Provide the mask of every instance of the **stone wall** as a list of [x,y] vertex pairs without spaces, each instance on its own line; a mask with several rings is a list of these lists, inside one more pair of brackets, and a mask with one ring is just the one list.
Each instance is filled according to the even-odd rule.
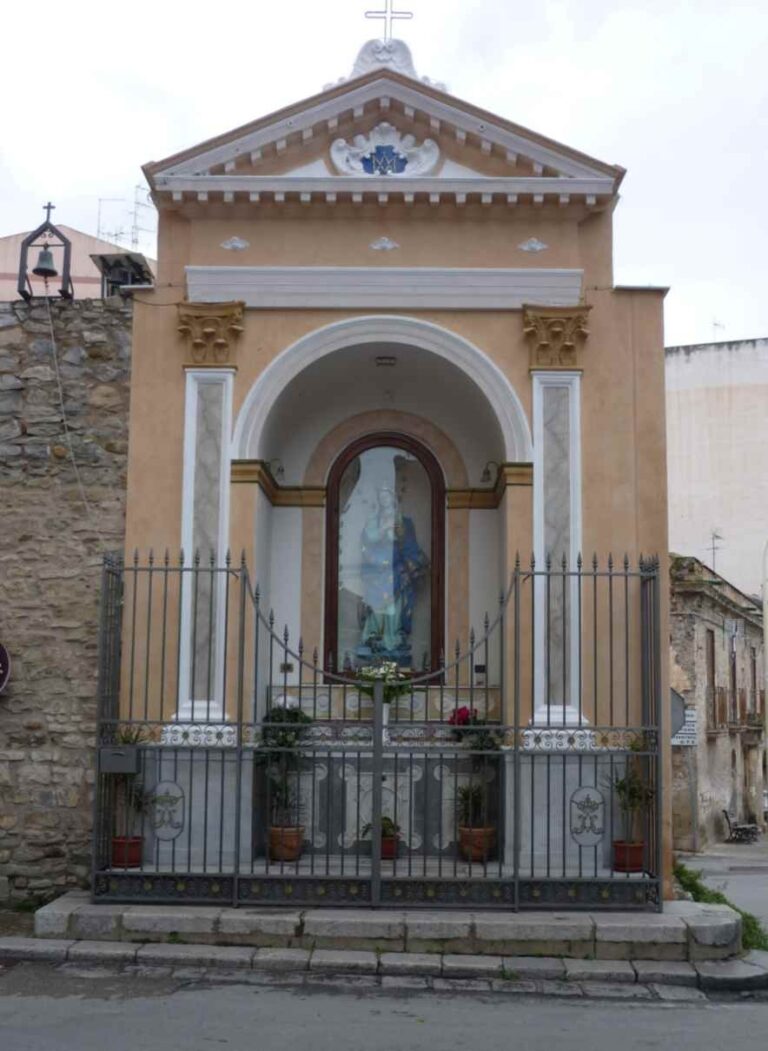
[[62,421],[48,310],[44,302],[0,304],[0,640],[11,654],[11,681],[0,698],[0,900],[49,896],[67,886],[86,883],[89,876],[101,557],[104,550],[123,549],[131,332],[131,303],[120,300],[51,301],[51,314],[71,443],[81,480],[79,485]]

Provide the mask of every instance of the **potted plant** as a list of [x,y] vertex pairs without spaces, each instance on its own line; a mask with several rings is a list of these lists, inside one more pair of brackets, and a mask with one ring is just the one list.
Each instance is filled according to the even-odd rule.
[[140,763],[136,747],[149,738],[145,728],[140,726],[119,726],[115,734],[115,744],[125,746],[126,767],[132,768],[112,775],[115,791],[114,830],[111,842],[111,864],[113,868],[141,868],[143,852],[143,836],[136,834],[140,816],[143,812],[145,803],[144,787],[140,772]]
[[270,859],[278,861],[297,861],[303,848],[305,829],[300,820],[299,781],[301,762],[300,744],[312,720],[298,705],[290,706],[273,706],[263,718],[261,761],[266,765],[269,821],[268,841]]
[[[613,842],[613,870],[626,873],[644,871],[645,840],[643,836],[644,818],[654,798],[654,790],[643,775],[642,764],[639,756],[632,756],[627,759],[627,764],[623,774],[616,772],[611,783],[622,815],[623,834],[624,838]],[[639,751],[642,745],[633,746],[633,751]]]
[[496,845],[496,828],[488,823],[488,803],[485,784],[477,781],[457,787],[457,807],[459,843],[460,852],[468,862],[485,862],[489,857]]
[[[397,857],[400,828],[390,817],[382,815],[381,822],[381,856],[382,860],[392,860]],[[368,822],[363,829],[362,834],[364,838],[370,834],[372,830],[372,824]]]

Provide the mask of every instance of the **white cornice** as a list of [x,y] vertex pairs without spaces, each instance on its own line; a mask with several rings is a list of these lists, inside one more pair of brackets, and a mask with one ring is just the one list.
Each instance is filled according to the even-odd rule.
[[202,175],[194,176],[168,175],[157,177],[156,186],[159,194],[170,194],[173,201],[183,201],[185,193],[204,202],[211,199],[211,194],[221,194],[225,203],[234,203],[235,194],[245,195],[249,201],[258,202],[266,198],[281,202],[292,197],[307,203],[313,199],[333,202],[350,199],[359,204],[365,195],[373,195],[383,204],[390,200],[411,203],[419,196],[429,196],[432,204],[443,198],[461,204],[473,196],[479,197],[484,205],[500,199],[509,204],[517,204],[520,197],[533,198],[533,203],[540,204],[546,198],[555,198],[563,205],[578,197],[590,205],[595,205],[598,198],[606,199],[613,194],[612,181],[603,177],[583,178],[551,178],[543,177],[475,178],[343,176],[292,176]]
[[522,269],[391,267],[254,267],[186,266],[189,302],[215,302],[239,300],[254,309],[313,308],[501,310],[520,309],[525,302],[551,306],[576,306],[581,300],[583,270],[530,268]]
[[469,134],[487,145],[485,151],[494,146],[509,157],[521,156],[569,177],[598,177],[607,181],[613,191],[614,181],[600,166],[573,157],[565,150],[543,144],[511,130],[492,120],[482,119],[447,98],[445,102],[419,89],[418,85],[407,85],[391,78],[381,77],[333,96],[267,125],[262,126],[220,145],[208,148],[155,172],[155,181],[161,175],[191,175],[250,155],[294,137],[298,140],[323,123],[330,131],[346,115],[359,117],[366,105],[378,104],[376,111],[391,110],[393,100],[398,102],[408,116],[426,116],[434,130],[445,127],[463,142]]

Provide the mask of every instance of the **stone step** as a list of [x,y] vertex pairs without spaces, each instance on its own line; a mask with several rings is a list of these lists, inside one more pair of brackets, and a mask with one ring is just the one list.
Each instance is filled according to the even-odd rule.
[[369,950],[274,948],[148,942],[144,943],[41,938],[0,937],[0,966],[28,961],[65,967],[78,973],[91,967],[158,973],[183,973],[190,977],[209,975],[215,980],[295,980],[322,983],[343,980],[344,987],[379,988],[385,990],[482,991],[566,997],[587,996],[600,999],[690,1001],[703,998],[699,991],[750,992],[768,990],[768,953],[751,953],[739,960],[703,961],[695,964],[679,961],[570,960],[553,957],[510,957],[489,955],[425,953],[379,953]]
[[727,906],[670,901],[662,913],[469,912],[442,910],[342,909],[308,910],[277,908],[226,908],[202,906],[92,904],[84,892],[71,892],[35,912],[36,937],[126,943],[203,944],[238,947],[421,954],[440,953],[448,956],[541,957],[605,961],[695,962],[733,958],[741,953],[741,917]]

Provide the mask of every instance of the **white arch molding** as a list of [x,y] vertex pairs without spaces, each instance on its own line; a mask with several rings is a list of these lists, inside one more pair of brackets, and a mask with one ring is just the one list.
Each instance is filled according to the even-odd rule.
[[505,459],[510,462],[529,462],[533,459],[531,433],[525,413],[516,392],[502,372],[480,349],[463,337],[431,322],[405,316],[373,315],[342,320],[310,332],[282,351],[270,364],[252,386],[238,414],[232,440],[231,455],[233,459],[256,459],[264,457],[261,445],[264,427],[269,413],[279,395],[292,380],[311,364],[336,351],[350,346],[384,342],[413,346],[432,352],[458,367],[483,393],[494,412],[503,436]]

